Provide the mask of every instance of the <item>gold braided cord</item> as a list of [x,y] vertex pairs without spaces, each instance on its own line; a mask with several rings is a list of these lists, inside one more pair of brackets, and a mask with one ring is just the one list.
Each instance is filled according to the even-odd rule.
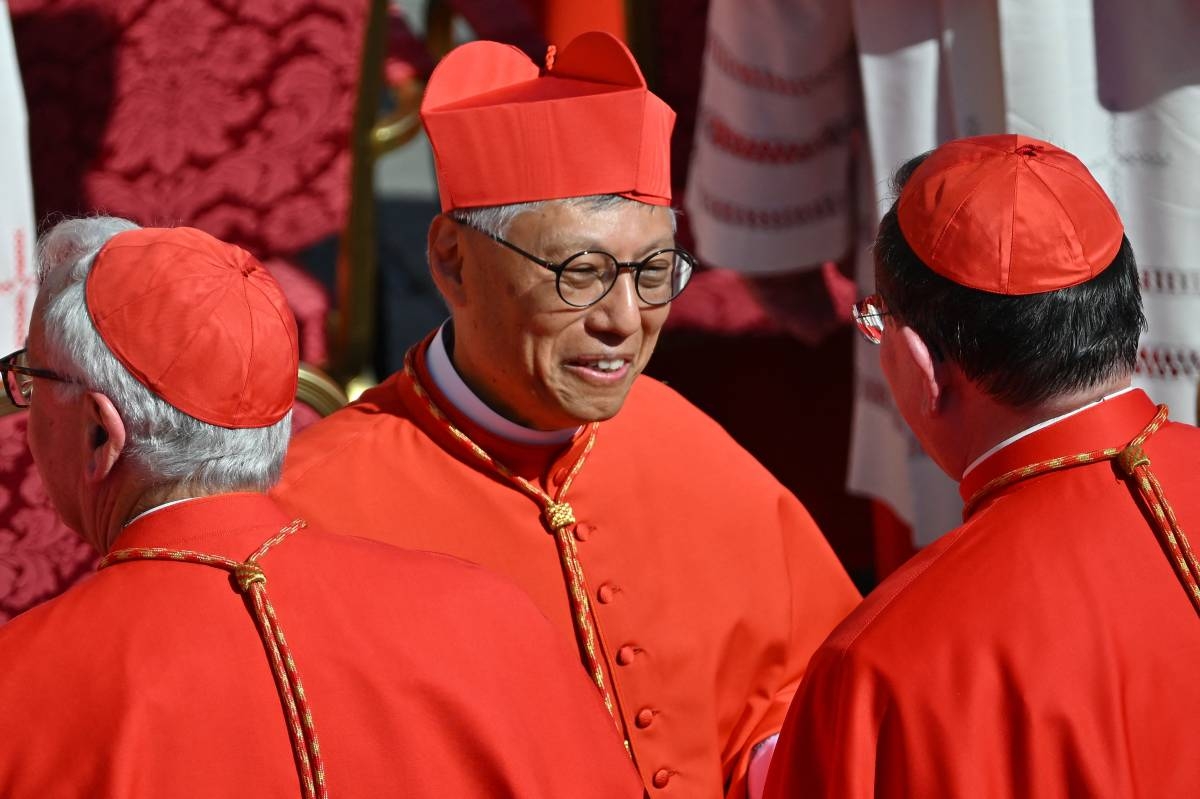
[[1022,480],[1038,475],[1105,460],[1113,460],[1150,516],[1154,528],[1196,612],[1200,615],[1200,564],[1158,480],[1150,468],[1151,463],[1142,446],[1168,419],[1168,406],[1160,405],[1155,416],[1143,431],[1123,448],[1107,448],[1065,457],[1058,457],[1012,470],[991,480],[974,493],[965,504],[964,517],[969,517],[984,499],[999,490]]
[[1138,494],[1146,499],[1147,505],[1161,531],[1161,536],[1170,553],[1173,564],[1198,614],[1200,614],[1200,564],[1193,551],[1157,478],[1149,468],[1149,460],[1145,459],[1129,477],[1137,481],[1139,490]]
[[98,570],[117,564],[139,560],[153,560],[200,564],[229,571],[237,589],[249,599],[254,610],[252,614],[270,661],[274,680],[287,717],[287,727],[304,799],[328,799],[324,765],[311,709],[297,668],[275,610],[266,591],[266,576],[258,562],[270,548],[308,525],[302,520],[297,519],[284,527],[244,562],[199,552],[155,547],[121,549],[108,554],[99,562]]
[[576,523],[572,507],[563,499],[595,445],[599,424],[593,421],[588,427],[588,438],[583,450],[569,471],[556,496],[552,497],[537,485],[513,472],[495,459],[454,424],[437,405],[421,383],[413,364],[416,348],[412,348],[405,357],[404,370],[416,393],[425,403],[428,411],[458,441],[480,461],[523,491],[543,507],[543,521],[555,534],[560,562],[567,577],[572,610],[572,618],[578,644],[582,650],[589,673],[620,733],[624,736],[623,723],[605,671],[600,652],[600,642],[586,582],[571,529]]
[[1125,450],[1133,452],[1135,448],[1140,448],[1150,436],[1160,428],[1167,418],[1167,406],[1162,405],[1147,427],[1124,448],[1107,448],[1065,457],[1057,457],[1012,470],[996,477],[977,490],[965,503],[964,516],[969,517],[984,498],[1001,489],[1032,476],[1071,467],[1089,464],[1097,461],[1117,458]]

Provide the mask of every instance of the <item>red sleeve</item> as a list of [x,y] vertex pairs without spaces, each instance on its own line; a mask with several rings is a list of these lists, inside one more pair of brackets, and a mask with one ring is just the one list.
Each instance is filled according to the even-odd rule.
[[[813,654],[821,643],[838,624],[860,602],[860,596],[814,521],[799,502],[789,494],[780,499],[780,528],[791,585],[791,630],[786,663],[765,697],[748,717],[750,721],[742,737],[743,745],[731,770],[732,778],[726,795],[732,799],[743,799],[746,794],[746,776],[754,746],[779,731]],[[781,754],[777,748],[774,758],[778,759]]]

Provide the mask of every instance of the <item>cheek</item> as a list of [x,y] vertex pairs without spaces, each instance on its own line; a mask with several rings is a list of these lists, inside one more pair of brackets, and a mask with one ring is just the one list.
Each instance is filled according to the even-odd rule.
[[648,361],[653,352],[662,329],[669,314],[670,306],[669,305],[642,312],[642,331],[641,354],[643,365]]
[[891,392],[894,404],[909,427],[916,432],[919,421],[919,415],[913,403],[920,399],[919,384],[913,381],[911,371],[903,368],[895,347],[889,345],[886,335],[880,346],[880,358],[882,372]]
[[541,348],[554,348],[588,336],[586,312],[563,307],[561,302],[554,294],[554,302],[529,302],[520,311],[521,315],[517,321],[525,335]]
[[46,407],[46,394],[39,398],[44,401],[39,405],[35,402],[35,407],[30,409],[27,437],[28,444],[35,463],[43,473],[53,474],[59,470],[53,465],[62,458],[63,452],[62,436],[51,409]]

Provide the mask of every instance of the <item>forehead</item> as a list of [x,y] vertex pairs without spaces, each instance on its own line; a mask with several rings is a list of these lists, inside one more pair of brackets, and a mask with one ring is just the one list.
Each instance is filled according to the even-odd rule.
[[674,240],[673,216],[670,208],[623,200],[613,201],[561,201],[549,202],[537,209],[522,214],[512,221],[508,231],[510,237],[520,236],[525,240],[535,242],[550,256],[556,250],[563,254],[589,248],[602,248],[621,255],[617,250],[636,250],[659,246],[670,246]]

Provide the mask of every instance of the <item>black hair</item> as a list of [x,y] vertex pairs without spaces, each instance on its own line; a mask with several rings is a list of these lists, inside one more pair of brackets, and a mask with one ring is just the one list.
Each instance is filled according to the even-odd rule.
[[[1113,378],[1133,372],[1140,335],[1145,328],[1136,262],[1130,243],[1125,236],[1112,263],[1092,279],[1070,287],[1038,294],[1007,296],[964,287],[934,272],[916,256],[904,237],[897,218],[898,198],[883,218],[874,244],[876,283],[887,309],[899,322],[912,328],[938,358],[948,357],[990,396],[1013,407],[1028,407],[1062,395],[1097,387]],[[905,163],[893,178],[896,197],[928,152]]]

